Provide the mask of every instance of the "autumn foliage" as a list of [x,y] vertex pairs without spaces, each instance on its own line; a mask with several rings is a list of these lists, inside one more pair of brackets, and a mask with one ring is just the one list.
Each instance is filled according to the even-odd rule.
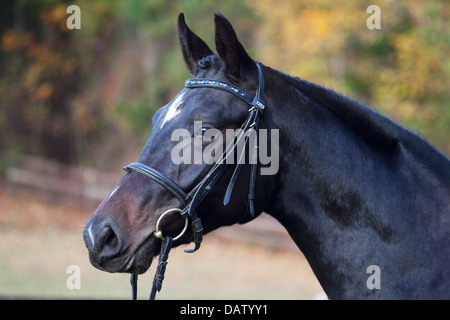
[[[184,79],[189,76],[184,66],[177,42],[176,19],[179,12],[184,12],[189,25],[213,47],[213,11],[220,11],[232,21],[243,43],[254,58],[276,69],[332,88],[364,103],[420,134],[445,153],[450,154],[449,128],[450,124],[450,23],[450,2],[438,0],[380,1],[300,1],[296,0],[198,1],[133,1],[115,0],[75,1],[81,9],[81,30],[69,30],[66,25],[68,2],[59,0],[34,1],[28,0],[4,0],[0,6],[0,149],[49,157],[68,163],[112,167],[134,159],[151,130],[151,115],[165,104],[182,88]],[[381,30],[369,30],[365,24],[369,16],[365,9],[372,4],[379,5],[381,12]]]

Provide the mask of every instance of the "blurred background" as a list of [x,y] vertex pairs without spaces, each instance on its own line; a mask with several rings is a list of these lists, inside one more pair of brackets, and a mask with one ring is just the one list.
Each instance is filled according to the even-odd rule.
[[[148,0],[144,1],[102,0],[63,1],[59,0],[1,0],[0,8],[0,297],[83,298],[129,298],[130,290],[127,276],[102,273],[90,266],[81,233],[87,218],[120,178],[122,166],[135,160],[151,131],[151,118],[154,112],[173,98],[190,76],[185,67],[179,47],[176,26],[177,14],[184,12],[189,26],[214,49],[213,12],[221,12],[231,21],[241,41],[253,58],[281,71],[334,89],[367,105],[420,135],[449,157],[450,153],[450,22],[450,2],[440,0],[318,1],[232,0],[219,2],[212,0]],[[264,216],[247,225],[221,229],[206,237],[201,251],[187,256],[177,249],[171,256],[161,298],[311,299],[317,297],[321,289],[307,263],[279,224],[268,216]],[[73,3],[81,8],[81,29],[68,30],[66,9]],[[70,290],[66,284],[69,265],[78,265],[81,271],[81,288]],[[381,10],[381,29],[368,30],[366,23],[371,14],[365,11],[375,3]],[[147,296],[154,270],[153,266],[140,283],[140,295]]]

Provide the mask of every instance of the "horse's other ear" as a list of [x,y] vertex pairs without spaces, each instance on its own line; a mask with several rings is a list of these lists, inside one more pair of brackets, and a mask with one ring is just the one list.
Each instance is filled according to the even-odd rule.
[[186,64],[190,72],[195,76],[197,73],[198,61],[207,56],[214,54],[204,41],[197,36],[194,32],[192,32],[185,22],[184,14],[180,13],[178,20],[178,31],[179,39],[183,56]]
[[224,64],[227,75],[237,80],[245,80],[251,72],[256,72],[256,67],[255,62],[251,59],[238,39],[234,30],[230,22],[220,13],[215,13],[215,38],[216,48],[219,55]]

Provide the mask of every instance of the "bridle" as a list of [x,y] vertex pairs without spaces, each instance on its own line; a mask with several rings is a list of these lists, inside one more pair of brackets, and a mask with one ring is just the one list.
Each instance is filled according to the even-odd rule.
[[[157,269],[150,294],[150,300],[154,299],[157,291],[161,290],[162,283],[169,253],[174,241],[178,240],[187,230],[189,217],[191,221],[191,227],[193,234],[194,249],[186,249],[185,252],[192,253],[199,249],[203,236],[203,229],[201,221],[197,214],[196,209],[207,195],[212,191],[222,175],[230,165],[227,159],[237,147],[244,138],[243,146],[245,151],[250,135],[255,134],[255,144],[250,153],[250,174],[247,209],[241,221],[245,220],[249,212],[253,218],[255,214],[254,204],[257,166],[258,160],[258,142],[257,133],[259,117],[265,109],[264,96],[264,77],[260,65],[256,63],[258,71],[258,82],[255,96],[227,82],[217,80],[200,78],[190,78],[185,81],[185,87],[190,89],[203,88],[218,89],[232,94],[250,105],[247,117],[234,141],[227,146],[221,158],[213,166],[205,176],[188,194],[176,183],[161,172],[142,163],[134,162],[122,168],[129,173],[134,172],[144,175],[161,185],[181,202],[183,209],[173,208],[166,211],[159,217],[153,236],[162,240],[161,250]],[[162,219],[171,212],[178,212],[185,220],[185,225],[181,233],[177,237],[163,236],[159,226]],[[227,188],[223,202],[224,205],[228,204],[236,181],[243,164],[244,151],[241,156],[236,165]],[[132,296],[133,300],[137,298],[137,272],[131,273]]]

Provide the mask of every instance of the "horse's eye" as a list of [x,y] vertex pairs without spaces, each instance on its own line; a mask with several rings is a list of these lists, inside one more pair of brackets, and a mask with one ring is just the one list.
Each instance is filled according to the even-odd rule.
[[208,130],[210,130],[214,128],[209,126],[205,126],[200,129],[202,130],[198,130],[195,134],[196,137],[200,139],[204,140],[205,136],[205,134],[207,135]]

